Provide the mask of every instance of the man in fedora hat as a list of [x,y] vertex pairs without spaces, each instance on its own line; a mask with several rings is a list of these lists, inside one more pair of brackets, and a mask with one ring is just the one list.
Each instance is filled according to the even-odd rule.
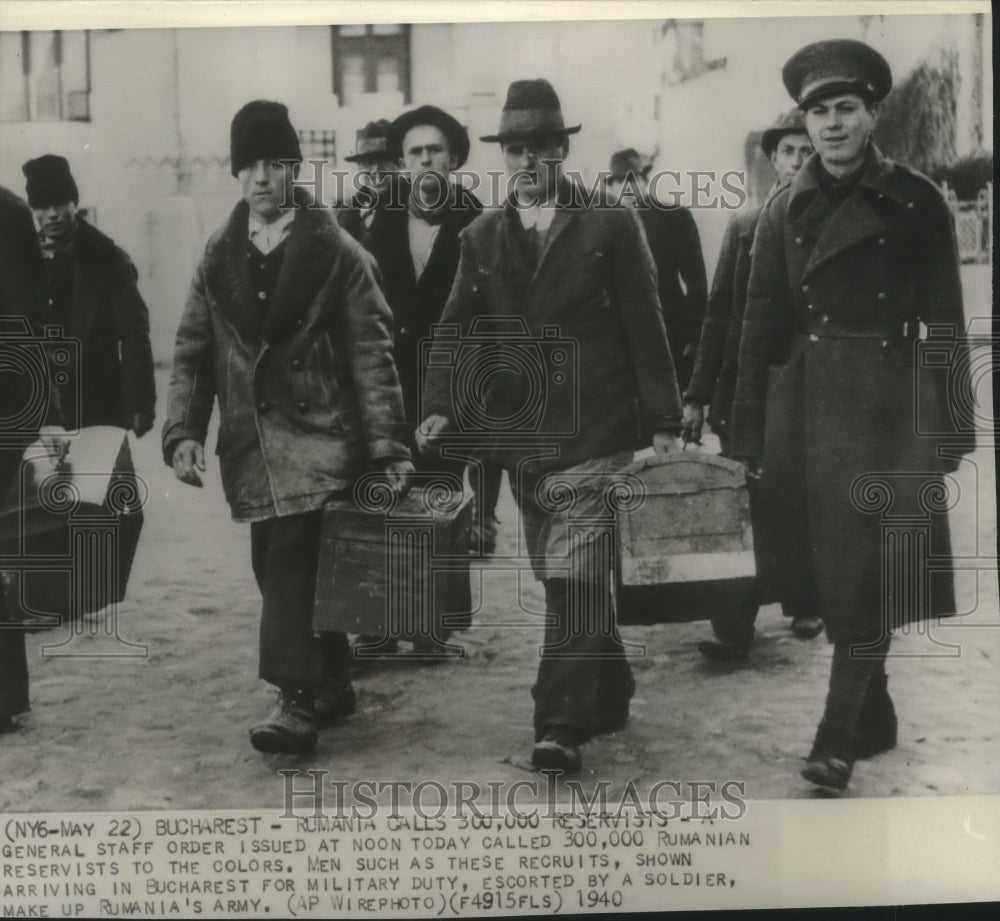
[[[813,785],[837,795],[847,787],[855,761],[895,747],[898,726],[884,671],[893,628],[955,612],[945,478],[975,446],[974,405],[953,219],[940,190],[924,175],[885,158],[871,142],[878,104],[892,88],[889,64],[874,48],[852,39],[813,43],[792,56],[781,71],[785,86],[802,111],[815,154],[766,204],[758,221],[738,363],[731,452],[760,475],[759,492],[769,513],[756,537],[762,547],[763,579],[789,597],[798,591],[818,599],[827,634],[834,646],[827,703],[803,775]],[[922,589],[927,564],[918,556],[893,557],[879,505],[897,521],[919,521],[924,549],[935,559],[934,578]],[[925,350],[917,343],[922,323],[935,339],[936,368],[920,360]]]
[[[408,425],[415,431],[418,418],[420,376],[419,365],[420,343],[431,335],[431,326],[440,320],[459,262],[459,233],[481,213],[482,205],[470,191],[458,188],[451,179],[452,171],[465,164],[471,146],[466,129],[452,116],[434,105],[424,105],[403,114],[386,127],[388,152],[399,166],[399,207],[380,208],[364,242],[377,261],[395,326],[394,357],[399,374]],[[441,654],[440,644],[453,630],[466,628],[472,604],[469,580],[456,577],[449,584],[464,587],[446,602],[447,624],[427,624],[427,632],[381,638],[360,636],[355,653],[364,658],[365,650],[395,653],[397,638],[413,641],[416,654],[431,657]],[[466,463],[455,459],[423,458],[416,460],[421,473],[442,472],[451,474],[461,487]]]
[[[685,440],[700,442],[705,406],[710,404],[710,424],[720,440],[723,456],[730,456],[730,429],[739,344],[744,315],[751,260],[751,247],[762,205],[738,212],[731,218],[724,237],[702,328],[693,373],[684,398]],[[792,180],[812,151],[801,112],[796,108],[778,118],[775,124],[762,133],[761,148],[772,164],[776,179],[767,196]],[[699,642],[699,650],[709,658],[726,661],[745,658],[748,653],[761,596],[756,585],[733,617],[717,618],[712,621],[716,639]],[[791,630],[801,638],[815,637],[822,629],[822,620],[815,615],[816,603],[801,611],[785,603],[782,610],[791,620]],[[760,507],[755,482],[750,481],[751,508],[756,522],[768,512]]]
[[[634,684],[611,609],[608,489],[616,472],[631,462],[642,421],[652,433],[653,448],[660,453],[679,447],[681,404],[656,292],[656,270],[638,218],[630,208],[586,208],[562,169],[571,136],[581,127],[565,125],[557,94],[545,79],[518,81],[510,85],[497,133],[481,140],[499,143],[508,176],[509,196],[502,208],[486,212],[462,232],[459,269],[441,323],[457,328],[460,343],[485,349],[461,366],[428,360],[422,423],[416,437],[423,451],[447,442],[449,434],[491,442],[511,481],[534,574],[544,584],[547,622],[534,693],[534,766],[574,772],[581,766],[580,745],[593,736],[623,728]],[[551,374],[537,391],[531,370],[514,359],[527,353],[552,362]],[[497,331],[507,330],[507,353]],[[561,504],[557,497],[568,493],[575,501]],[[527,419],[524,425],[511,426],[510,419]]]
[[698,230],[690,210],[679,205],[668,206],[663,203],[651,201],[648,184],[652,163],[644,163],[635,148],[627,148],[612,155],[607,186],[610,200],[636,208],[641,218],[657,270],[659,298],[679,384],[683,391],[687,385],[692,369],[707,298],[707,279]]
[[48,153],[23,164],[28,203],[34,212],[46,273],[50,320],[81,343],[80,364],[61,391],[64,419],[69,429],[98,425],[112,425],[133,430],[138,438],[145,434],[153,425],[156,398],[148,310],[137,287],[137,272],[128,254],[78,213],[79,193],[66,158]]
[[345,634],[313,635],[312,616],[324,504],[331,495],[342,493],[371,465],[382,469],[393,489],[402,490],[411,467],[398,377],[392,359],[392,318],[365,251],[294,181],[302,152],[284,104],[255,100],[237,111],[231,126],[231,169],[243,196],[224,225],[211,237],[197,269],[177,335],[163,443],[164,459],[182,482],[199,487],[205,466],[204,442],[216,397],[221,411],[217,450],[224,491],[235,521],[250,522],[252,567],[262,594],[259,675],[280,690],[277,711],[249,732],[253,747],[263,752],[307,753],[315,746],[318,728],[352,713],[356,702],[349,678],[350,654]]
[[388,134],[390,122],[384,118],[366,124],[358,135],[355,153],[344,158],[345,162],[357,163],[356,190],[347,206],[338,209],[337,218],[341,226],[356,239],[364,244],[372,226],[377,209],[384,204],[392,181],[397,171],[397,162],[389,150]]

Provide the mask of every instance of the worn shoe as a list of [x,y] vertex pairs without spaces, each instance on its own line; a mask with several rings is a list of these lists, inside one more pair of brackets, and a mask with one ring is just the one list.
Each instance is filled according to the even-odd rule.
[[317,720],[313,709],[307,706],[302,699],[282,693],[278,706],[268,719],[250,729],[250,740],[253,748],[260,752],[275,753],[308,754],[314,750],[317,740]]
[[578,772],[582,765],[582,757],[579,745],[575,737],[564,731],[554,731],[545,734],[541,741],[536,743],[532,753],[532,764],[537,770],[548,769],[561,771],[566,774],[573,774]]
[[697,647],[701,654],[712,661],[723,662],[730,662],[737,661],[747,658],[749,654],[749,644],[744,645],[717,640],[704,640],[698,642]]
[[896,746],[898,729],[897,719],[893,704],[887,690],[887,676],[881,673],[872,679],[867,689],[859,718],[855,739],[854,752],[856,759],[864,760],[890,750]]
[[321,687],[317,693],[314,706],[315,723],[317,728],[328,728],[340,722],[356,712],[356,694],[352,685],[348,682],[340,684],[327,684]]
[[792,632],[798,637],[802,639],[810,639],[815,637],[823,631],[824,625],[822,619],[814,616],[801,615],[797,615],[792,618],[791,628]]
[[838,796],[845,791],[848,786],[853,767],[851,763],[838,758],[829,757],[827,758],[810,758],[801,772],[801,776],[830,796]]

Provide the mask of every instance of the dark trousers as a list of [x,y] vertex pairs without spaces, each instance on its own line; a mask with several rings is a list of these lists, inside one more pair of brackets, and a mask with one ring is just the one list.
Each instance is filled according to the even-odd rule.
[[253,571],[262,594],[259,677],[288,691],[313,690],[325,682],[336,684],[348,683],[350,652],[344,633],[313,634],[312,619],[322,522],[322,510],[302,514],[264,520],[251,524],[251,547]]
[[586,741],[601,724],[626,715],[634,684],[620,636],[615,626],[609,585],[575,580],[549,579],[545,581],[547,623],[536,682],[532,690],[535,703],[534,723],[536,742],[551,730],[567,730],[581,741]]
[[[29,682],[24,633],[20,628],[6,626],[9,616],[3,592],[3,587],[0,583],[0,717],[9,717],[29,710]],[[14,480],[19,469],[22,452],[16,449],[0,449],[0,498],[4,497]]]

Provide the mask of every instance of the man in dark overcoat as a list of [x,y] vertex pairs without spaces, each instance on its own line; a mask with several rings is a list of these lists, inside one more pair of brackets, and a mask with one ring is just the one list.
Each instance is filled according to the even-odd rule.
[[[705,405],[710,404],[710,425],[719,438],[723,456],[731,456],[729,438],[739,350],[751,263],[751,246],[762,205],[738,211],[730,220],[722,244],[696,355],[695,367],[684,398],[685,440],[700,442]],[[761,148],[774,167],[776,180],[767,197],[792,180],[812,150],[801,113],[796,107],[762,133]],[[712,619],[716,639],[699,642],[699,650],[709,658],[726,661],[744,658],[748,653],[758,608],[762,600],[758,585],[748,593],[746,601],[731,612]],[[822,631],[822,622],[815,614],[816,604],[799,611],[783,603],[783,613],[792,618],[791,628],[798,637],[812,638]],[[767,514],[758,501],[755,481],[750,481],[750,501],[756,531],[761,528],[761,516]]]
[[[758,535],[770,564],[764,575],[785,592],[816,592],[834,652],[827,703],[803,777],[825,790],[839,794],[849,783],[854,761],[896,745],[896,720],[883,669],[893,627],[954,612],[953,579],[943,563],[951,556],[947,514],[948,474],[974,445],[974,424],[959,408],[973,405],[953,221],[941,193],[925,176],[883,157],[870,141],[878,104],[892,85],[888,63],[861,41],[840,40],[816,43],[797,52],[782,69],[786,87],[802,109],[815,152],[794,179],[767,202],[756,233],[733,414],[732,452],[761,473],[760,493],[769,511],[766,529]],[[924,587],[925,561],[892,557],[882,513],[912,521],[921,533],[911,538],[935,558],[934,578]],[[949,332],[951,374],[932,373],[920,360],[919,325],[940,325]],[[939,453],[940,439],[921,432],[951,432],[957,444]]]
[[345,162],[358,164],[355,176],[355,190],[347,205],[337,210],[337,222],[355,239],[366,245],[376,213],[384,206],[391,192],[390,185],[397,175],[397,161],[389,151],[388,140],[389,120],[380,119],[366,124],[359,133],[355,153],[344,157]]
[[[24,373],[25,363],[15,355],[27,336],[41,338],[48,317],[44,269],[29,208],[8,190],[0,188],[0,348],[5,355],[0,367],[0,491],[0,501],[15,485],[24,450],[40,435],[55,458],[64,456],[68,442],[63,430],[58,387],[50,374],[46,382],[46,392],[36,394],[32,377]],[[23,630],[9,623],[3,588],[0,583],[0,733],[15,727],[14,717],[29,710],[29,678]]]
[[698,230],[690,209],[679,205],[671,205],[652,199],[647,182],[652,165],[644,164],[636,149],[628,148],[611,155],[608,189],[610,199],[636,208],[642,220],[648,244],[653,256],[657,271],[659,300],[678,379],[682,391],[686,388],[692,371],[708,294],[707,278]]
[[[393,354],[400,378],[407,421],[414,431],[419,420],[421,342],[430,337],[432,326],[439,322],[456,274],[459,258],[459,233],[481,213],[482,205],[471,191],[455,186],[450,175],[465,163],[471,147],[466,129],[452,116],[436,106],[423,105],[401,115],[387,127],[388,150],[401,169],[398,192],[399,206],[378,208],[364,242],[378,263],[386,298],[393,313],[395,330]],[[453,631],[468,628],[472,603],[468,577],[455,572],[449,580],[451,588],[445,612],[447,623],[428,623],[422,635],[391,637],[373,645],[373,637],[360,637],[361,645],[392,652],[397,638],[411,639],[419,655],[435,655],[441,642]],[[456,458],[424,457],[415,460],[420,473],[443,472],[458,488],[462,489],[466,463]]]
[[47,154],[23,164],[28,202],[34,213],[46,271],[50,321],[81,343],[78,375],[73,373],[61,393],[64,418],[69,428],[109,425],[132,429],[139,438],[153,426],[156,399],[148,310],[139,292],[135,266],[125,252],[78,213],[79,193],[67,161],[61,156]]
[[[609,488],[617,471],[631,462],[641,420],[653,434],[653,448],[660,453],[679,448],[681,404],[657,297],[655,267],[638,218],[631,208],[585,208],[561,169],[577,126],[566,126],[554,88],[544,79],[518,81],[510,85],[497,134],[482,139],[500,144],[511,192],[502,208],[486,212],[462,232],[460,265],[441,323],[454,326],[457,337],[442,341],[441,356],[429,355],[423,403],[427,416],[416,433],[422,449],[447,440],[448,435],[493,438],[510,477],[534,574],[544,584],[546,612],[545,638],[534,689],[535,766],[573,772],[581,767],[580,745],[593,736],[625,726],[633,682],[610,608]],[[459,355],[448,343],[473,349]],[[506,328],[506,344],[496,336]]]
[[317,727],[354,712],[355,701],[349,678],[349,648],[344,634],[313,635],[312,617],[323,508],[329,496],[343,492],[372,464],[382,467],[395,490],[404,488],[410,465],[401,395],[392,355],[392,318],[365,251],[294,183],[301,152],[284,104],[255,100],[235,115],[231,130],[231,167],[244,196],[225,224],[211,237],[195,274],[177,337],[163,441],[164,458],[182,482],[201,486],[206,433],[214,402],[218,399],[220,420],[217,448],[223,487],[235,520],[251,522],[252,567],[263,596],[260,636],[260,677],[280,688],[279,707],[269,719],[251,729],[251,744],[260,751],[308,752],[316,745]]

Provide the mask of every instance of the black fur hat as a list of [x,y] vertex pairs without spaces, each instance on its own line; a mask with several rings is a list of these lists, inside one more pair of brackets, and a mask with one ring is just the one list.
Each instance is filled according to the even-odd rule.
[[234,177],[244,168],[262,159],[273,159],[301,161],[302,157],[298,136],[289,119],[287,107],[279,102],[256,100],[245,104],[234,116],[231,127],[231,172]]
[[45,208],[55,205],[63,205],[70,201],[79,204],[79,194],[67,160],[59,155],[47,154],[26,162],[21,169],[26,179],[26,194],[29,205],[33,208]]

